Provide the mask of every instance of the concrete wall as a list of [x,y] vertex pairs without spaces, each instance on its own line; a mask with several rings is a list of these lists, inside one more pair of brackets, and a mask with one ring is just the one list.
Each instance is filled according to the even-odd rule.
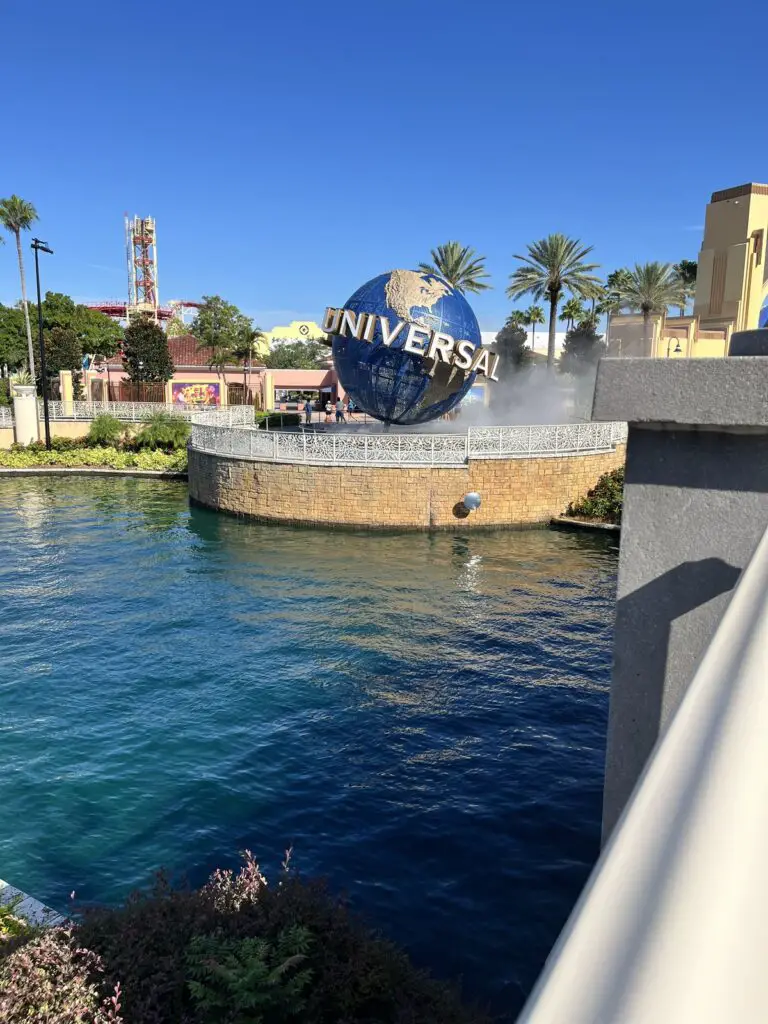
[[[473,461],[465,467],[439,469],[388,467],[333,467],[247,461],[189,450],[190,498],[206,506],[269,521],[345,526],[423,529],[530,525],[546,522],[555,515],[562,514],[569,502],[583,496],[603,473],[624,463],[624,446],[614,452],[560,457]],[[478,491],[483,499],[481,508],[467,516],[465,510],[457,506],[468,491]]]
[[716,629],[740,573],[768,523],[768,361],[767,357],[689,360],[606,359],[599,365],[593,417],[607,420],[626,415],[629,425],[603,815],[604,839],[611,833],[656,743],[677,708]]

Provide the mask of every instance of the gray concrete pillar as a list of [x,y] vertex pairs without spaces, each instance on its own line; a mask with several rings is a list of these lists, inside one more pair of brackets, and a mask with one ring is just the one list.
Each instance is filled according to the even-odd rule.
[[603,809],[603,842],[613,829],[656,742],[680,702],[711,639],[739,575],[768,524],[768,358],[736,358],[674,360],[631,358],[602,360],[598,370],[593,415],[596,420],[628,420],[629,426]]

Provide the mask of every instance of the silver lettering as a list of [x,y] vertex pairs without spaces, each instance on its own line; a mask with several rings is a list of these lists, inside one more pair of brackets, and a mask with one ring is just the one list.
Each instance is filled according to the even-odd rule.
[[453,357],[453,365],[461,369],[468,370],[471,366],[474,354],[474,347],[470,340],[459,340],[456,344],[455,349],[455,353]]
[[337,333],[341,317],[342,310],[327,306],[322,326],[322,330],[328,333]]
[[363,337],[365,341],[369,343],[373,341],[377,321],[378,317],[374,314],[367,314],[367,321]]
[[470,372],[476,372],[488,376],[489,371],[490,351],[485,348],[478,348],[471,366]]
[[439,332],[434,332],[425,356],[429,358],[438,358],[444,362],[449,363],[451,359],[451,355],[455,342],[452,336],[445,333]]
[[404,321],[399,321],[394,329],[390,334],[389,319],[383,315],[378,317],[382,336],[382,344],[386,347],[390,347],[400,334],[405,326]]
[[403,350],[407,352],[423,356],[430,337],[430,330],[415,324],[410,324],[407,337],[404,345]]
[[358,316],[354,311],[345,309],[342,311],[341,324],[339,331],[340,335],[345,335],[359,339],[362,337],[366,314],[362,313]]
[[488,375],[490,380],[498,382],[499,380],[497,373],[500,360],[500,354],[492,352],[493,358],[493,362],[492,366]]

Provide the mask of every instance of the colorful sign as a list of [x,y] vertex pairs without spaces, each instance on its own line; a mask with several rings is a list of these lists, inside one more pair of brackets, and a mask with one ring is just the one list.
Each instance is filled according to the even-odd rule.
[[220,406],[220,385],[216,383],[194,383],[172,382],[172,403],[184,406]]

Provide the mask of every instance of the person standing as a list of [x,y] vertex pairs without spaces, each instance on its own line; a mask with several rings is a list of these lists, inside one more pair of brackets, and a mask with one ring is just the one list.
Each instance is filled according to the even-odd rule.
[[332,418],[333,406],[329,398],[325,403],[326,423],[329,424],[332,422]]
[[344,406],[343,402],[340,397],[336,403],[336,423],[346,423],[346,420],[344,412]]
[[305,417],[305,421],[306,425],[310,425],[312,418],[312,404],[311,399],[308,398],[305,403],[304,407]]

